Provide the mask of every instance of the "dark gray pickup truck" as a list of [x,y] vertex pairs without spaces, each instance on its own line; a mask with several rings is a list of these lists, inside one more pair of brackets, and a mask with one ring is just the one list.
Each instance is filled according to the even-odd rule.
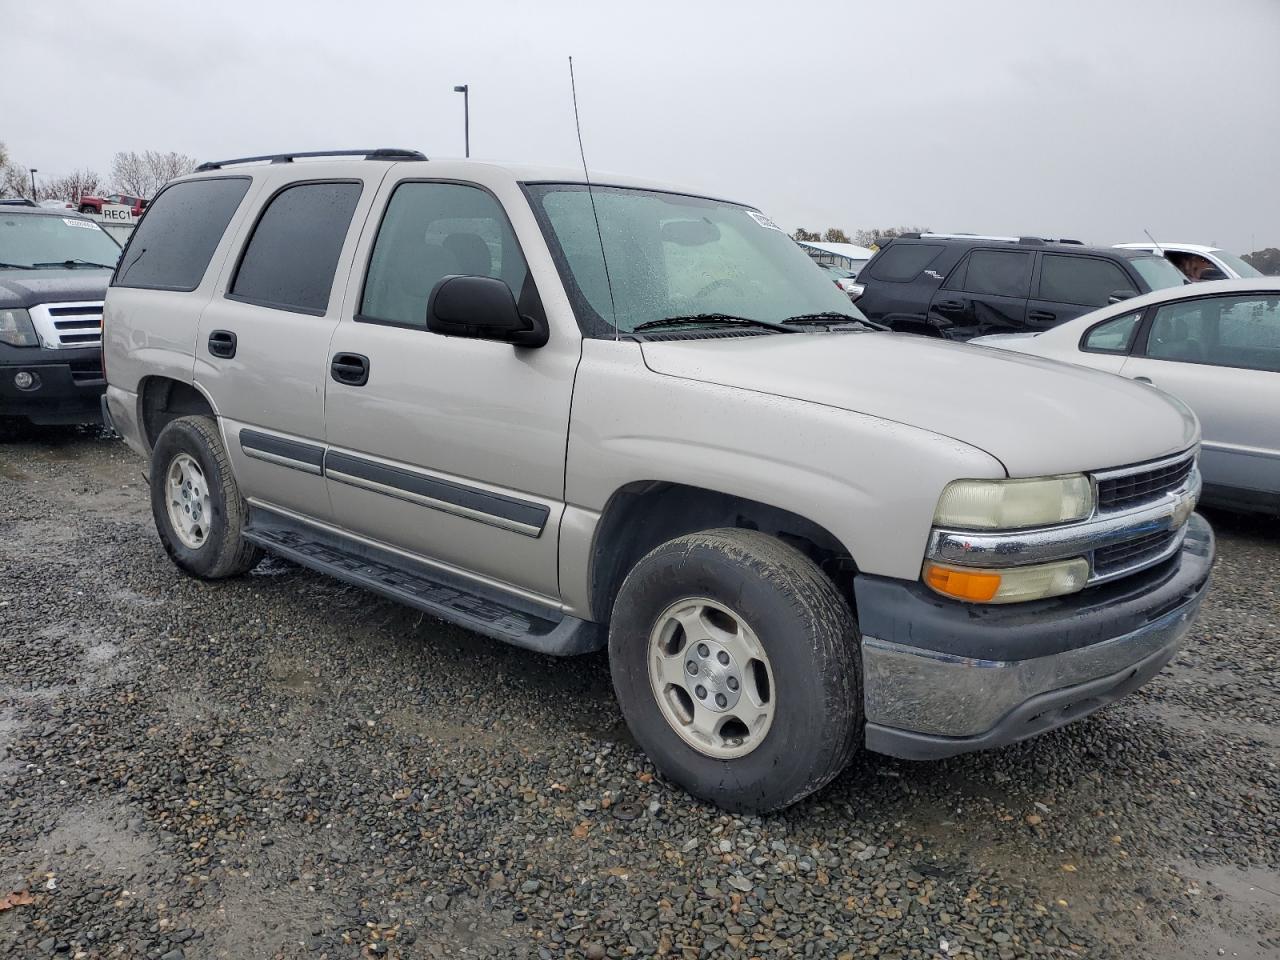
[[102,306],[107,286],[121,247],[93,221],[70,211],[23,207],[0,207],[0,430],[25,420],[37,424],[71,424],[100,422],[100,399],[106,387],[101,359]]

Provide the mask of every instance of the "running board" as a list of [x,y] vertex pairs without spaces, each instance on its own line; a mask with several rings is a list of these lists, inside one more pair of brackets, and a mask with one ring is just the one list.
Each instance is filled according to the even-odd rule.
[[607,638],[603,626],[564,614],[556,609],[409,560],[399,555],[331,531],[320,529],[258,507],[252,507],[244,537],[255,545],[307,567],[387,597],[486,636],[548,655],[567,656],[592,652],[604,648]]

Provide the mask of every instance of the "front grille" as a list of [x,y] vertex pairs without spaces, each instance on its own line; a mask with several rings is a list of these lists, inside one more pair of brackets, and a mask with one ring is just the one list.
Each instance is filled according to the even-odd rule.
[[31,307],[29,313],[42,343],[46,348],[55,349],[87,348],[101,346],[103,301],[85,301],[72,303],[42,304]]
[[50,307],[49,311],[58,339],[59,345],[66,347],[84,347],[100,345],[102,326],[102,305]]
[[1189,454],[1184,459],[1144,469],[1140,467],[1119,475],[1107,475],[1097,480],[1097,502],[1099,511],[1107,511],[1129,508],[1147,501],[1158,499],[1161,495],[1180,486],[1194,467],[1194,457]]
[[1100,548],[1094,552],[1094,571],[1096,575],[1107,574],[1140,564],[1158,556],[1168,549],[1177,535],[1177,531],[1160,531],[1107,547]]

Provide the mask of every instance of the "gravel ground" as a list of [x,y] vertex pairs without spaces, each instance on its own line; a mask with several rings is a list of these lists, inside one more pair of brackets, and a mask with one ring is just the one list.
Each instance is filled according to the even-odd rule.
[[139,461],[118,441],[66,430],[0,448],[0,955],[163,958],[378,957],[953,957],[1280,958],[1280,577],[1280,523],[1212,514],[1221,542],[1215,586],[1183,655],[1139,694],[1065,730],[1001,751],[920,765],[864,754],[834,785],[778,817],[733,817],[696,802],[655,775],[620,723],[602,655],[563,662],[504,647],[276,560],[241,580],[210,585],[182,577],[163,555],[153,530]]

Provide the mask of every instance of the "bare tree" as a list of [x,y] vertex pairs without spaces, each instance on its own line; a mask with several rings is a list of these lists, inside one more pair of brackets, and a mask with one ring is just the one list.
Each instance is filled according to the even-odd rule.
[[821,240],[821,233],[810,231],[802,227],[798,227],[793,234],[792,238],[797,241],[802,241],[815,242]]
[[850,241],[848,236],[843,229],[833,227],[827,229],[823,237],[824,241],[830,243],[849,243]]
[[33,195],[30,170],[18,164],[9,163],[0,168],[0,196],[9,197],[20,197],[30,199],[36,199]]
[[907,233],[921,233],[930,232],[928,227],[915,227],[901,226],[899,227],[866,229],[856,231],[854,242],[864,247],[877,247],[883,244],[886,240],[901,236]]
[[61,177],[53,178],[40,185],[40,192],[43,197],[51,199],[64,199],[79,203],[81,196],[96,195],[102,190],[103,182],[101,176],[93,170],[79,169]]
[[117,152],[112,161],[111,181],[121,193],[150,199],[169,180],[193,171],[198,163],[194,158],[177,152],[148,151],[140,153],[133,151]]

